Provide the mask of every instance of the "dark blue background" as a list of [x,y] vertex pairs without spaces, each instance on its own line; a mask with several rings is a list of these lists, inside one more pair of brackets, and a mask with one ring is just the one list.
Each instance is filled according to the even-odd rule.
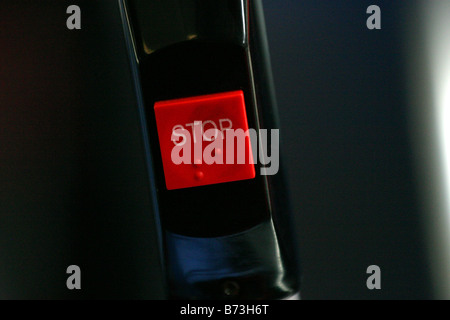
[[[0,9],[0,298],[161,298],[161,275],[157,260],[157,245],[146,178],[143,148],[140,142],[139,123],[120,19],[116,1],[53,1],[1,0]],[[400,25],[403,11],[400,1],[265,0],[265,13],[280,114],[282,136],[303,271],[303,298],[364,298],[429,298],[432,291],[429,280],[408,137],[404,60],[404,33]],[[75,263],[82,268],[82,292],[69,292],[65,286],[65,268]],[[82,8],[82,31],[68,31],[65,27],[66,7],[76,3]],[[382,30],[370,31],[366,28],[366,7],[376,3],[382,8]],[[369,291],[366,287],[366,268],[374,263],[382,269],[382,291]]]
[[[297,218],[297,226],[303,262],[303,292],[305,298],[426,298],[429,293],[428,272],[424,252],[420,215],[417,199],[410,141],[408,134],[408,112],[405,69],[405,60],[408,48],[404,46],[406,33],[402,26],[408,4],[397,1],[268,1],[264,1],[268,36],[270,41],[274,76],[277,92],[289,173],[289,181]],[[372,292],[365,288],[366,268],[373,264],[380,266],[382,273],[382,291]],[[366,27],[366,8],[376,3],[382,10],[382,29],[370,31]]]

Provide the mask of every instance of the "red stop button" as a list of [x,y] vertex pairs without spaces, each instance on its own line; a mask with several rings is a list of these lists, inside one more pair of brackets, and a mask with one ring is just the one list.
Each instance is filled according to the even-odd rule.
[[256,143],[248,127],[244,96],[242,91],[229,92],[156,102],[154,106],[166,185],[168,190],[194,187],[255,178],[255,169],[253,160],[252,143]]

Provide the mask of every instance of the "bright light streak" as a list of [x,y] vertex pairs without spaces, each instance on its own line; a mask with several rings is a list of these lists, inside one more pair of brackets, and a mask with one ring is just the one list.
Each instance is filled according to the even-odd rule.
[[425,27],[424,42],[426,49],[427,64],[429,68],[430,86],[430,105],[424,105],[423,108],[432,108],[433,119],[436,130],[438,151],[436,162],[438,175],[435,180],[437,187],[443,190],[436,190],[436,202],[431,206],[436,208],[437,214],[434,218],[432,234],[434,246],[432,250],[434,254],[433,258],[435,283],[438,297],[446,299],[450,297],[450,32],[450,1],[444,1],[424,1],[422,8],[425,20]]

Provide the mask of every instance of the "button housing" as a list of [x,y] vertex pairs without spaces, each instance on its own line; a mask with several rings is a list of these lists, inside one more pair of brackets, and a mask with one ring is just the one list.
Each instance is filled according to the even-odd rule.
[[154,177],[159,215],[162,227],[166,230],[179,235],[194,237],[215,237],[239,233],[254,227],[270,218],[270,210],[268,200],[268,191],[264,176],[259,175],[261,163],[255,164],[255,178],[188,188],[167,190],[154,106],[158,102],[241,90],[244,94],[246,114],[249,128],[258,128],[257,111],[253,98],[252,84],[248,69],[246,49],[240,45],[198,41],[188,41],[155,52],[140,61],[140,70],[146,113],[149,143]]

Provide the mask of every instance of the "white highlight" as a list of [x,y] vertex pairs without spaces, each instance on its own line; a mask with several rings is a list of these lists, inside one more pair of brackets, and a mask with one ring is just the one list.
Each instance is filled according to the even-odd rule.
[[411,92],[413,97],[412,102],[416,109],[415,124],[414,132],[417,138],[418,150],[418,165],[422,168],[420,177],[425,208],[424,217],[427,233],[428,252],[430,257],[430,263],[436,297],[442,299],[450,299],[450,39],[449,35],[450,25],[450,1],[429,1],[421,0],[416,12],[418,19],[413,21],[419,25],[410,27],[415,31],[411,33],[412,45],[408,48],[415,58],[409,66],[413,85]]

